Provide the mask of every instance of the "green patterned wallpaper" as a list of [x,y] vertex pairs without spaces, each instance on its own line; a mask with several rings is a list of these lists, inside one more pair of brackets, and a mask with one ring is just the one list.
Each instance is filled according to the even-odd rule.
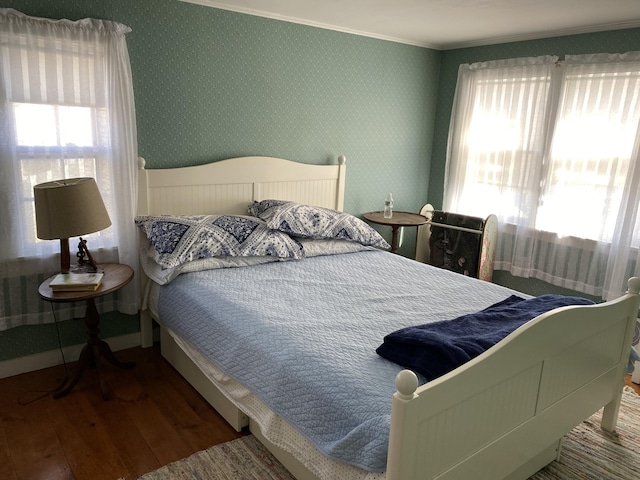
[[335,162],[340,153],[346,155],[348,164],[345,210],[358,215],[373,209],[380,209],[387,191],[393,191],[398,209],[417,210],[426,201],[427,167],[431,150],[441,52],[364,37],[210,8],[172,0],[57,0],[14,0],[12,7],[31,15],[77,19],[84,16],[95,16],[116,20],[133,28],[127,36],[134,83],[140,155],[146,158],[148,168],[162,168],[204,163],[241,155],[271,155],[309,163]]
[[[427,201],[440,205],[448,124],[458,64],[514,56],[632,50],[640,48],[640,29],[440,52],[427,49],[220,10],[171,0],[14,0],[7,6],[34,16],[75,19],[93,17],[116,20],[133,28],[127,36],[135,91],[139,152],[147,161],[147,168],[161,168],[203,163],[241,155],[271,155],[309,163],[333,163],[339,154],[346,154],[348,166],[345,210],[356,215],[381,208],[386,192],[393,192],[397,209],[416,211]],[[20,327],[0,334],[0,360],[57,348],[53,326]],[[101,326],[105,337],[137,330],[137,321],[125,316],[105,317]],[[64,345],[83,342],[84,324],[74,321],[62,326]],[[412,255],[413,234],[406,234],[402,254]]]
[[[140,156],[146,158],[148,168],[162,168],[198,164],[243,155],[277,156],[307,163],[331,163],[342,153],[347,157],[345,210],[356,215],[381,208],[387,192],[393,192],[397,209],[416,211],[427,201],[428,168],[434,125],[441,52],[311,27],[267,19],[170,0],[12,0],[10,7],[33,16],[76,19],[93,16],[117,21],[132,27],[127,39],[133,74]],[[35,326],[0,332],[0,360],[51,349],[57,345],[50,326]],[[63,344],[84,339],[82,322],[70,322]],[[103,328],[104,336],[128,332],[132,322],[124,318],[115,330]],[[414,235],[406,235],[403,254],[412,255]],[[381,231],[389,239],[391,230],[381,226]]]
[[[19,327],[0,332],[0,361],[53,350],[63,347],[83,344],[87,341],[86,327],[82,318],[59,322],[57,325],[53,323],[42,325],[31,325]],[[126,315],[114,312],[101,313],[100,326],[100,337],[105,338],[139,332],[139,319],[137,315]],[[78,360],[76,358],[66,358],[67,362]],[[58,331],[60,343],[58,345]]]

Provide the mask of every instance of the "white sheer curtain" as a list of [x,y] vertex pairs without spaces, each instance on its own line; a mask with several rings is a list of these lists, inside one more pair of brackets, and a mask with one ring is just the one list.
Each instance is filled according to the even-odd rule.
[[[62,178],[90,176],[96,179],[113,224],[110,228],[87,236],[89,247],[98,262],[122,262],[137,269],[136,231],[133,221],[136,208],[137,143],[132,82],[125,35],[131,29],[115,22],[92,19],[75,21],[46,19],[30,17],[11,9],[1,8],[0,13],[0,120],[1,128],[0,165],[0,283],[4,298],[0,305],[0,330],[23,324],[44,323],[53,320],[49,307],[38,299],[37,288],[43,279],[59,270],[59,242],[36,239],[33,188],[35,184]],[[139,302],[138,282],[132,282],[130,286],[102,301],[100,309],[137,313]],[[68,305],[59,311],[60,319],[81,314]]]
[[450,129],[444,209],[480,216],[495,213],[501,222],[495,266],[519,276],[538,278],[557,285],[609,299],[620,295],[626,288],[627,277],[638,274],[638,247],[640,243],[640,224],[638,220],[639,184],[640,55],[636,52],[619,55],[607,54],[567,56],[564,66],[556,66],[556,57],[540,57],[461,65]]

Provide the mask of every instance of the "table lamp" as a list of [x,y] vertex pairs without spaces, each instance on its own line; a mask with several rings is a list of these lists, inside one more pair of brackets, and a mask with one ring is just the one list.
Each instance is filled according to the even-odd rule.
[[[47,182],[34,186],[34,191],[37,237],[45,240],[60,239],[61,273],[70,273],[70,263],[69,238],[83,235],[103,230],[112,224],[94,178],[84,177]],[[86,245],[86,241],[80,238],[78,255],[80,264],[90,263],[92,271],[97,271],[95,262]],[[88,256],[88,261],[83,258]]]

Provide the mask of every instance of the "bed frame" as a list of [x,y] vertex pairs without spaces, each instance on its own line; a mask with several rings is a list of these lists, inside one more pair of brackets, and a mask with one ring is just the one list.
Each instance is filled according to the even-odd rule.
[[[615,429],[629,353],[640,301],[640,277],[629,280],[629,292],[617,300],[593,306],[565,307],[543,315],[523,326],[487,352],[452,372],[419,388],[414,373],[404,370],[396,378],[397,391],[393,397],[389,449],[386,479],[393,480],[487,478],[525,479],[559,456],[562,437],[582,421],[604,406],[602,428],[608,431]],[[146,171],[141,159],[139,177],[139,214],[246,214],[250,201],[272,198],[291,200],[343,210],[346,167],[344,157],[340,157],[338,165],[308,165],[267,157],[242,157],[194,167]],[[238,430],[252,422],[219,392],[164,329],[160,319],[155,318],[161,325],[162,355]],[[259,432],[252,430],[297,478],[316,478],[291,455],[270,444]],[[144,308],[141,312],[141,333],[143,347],[152,345],[152,315]]]

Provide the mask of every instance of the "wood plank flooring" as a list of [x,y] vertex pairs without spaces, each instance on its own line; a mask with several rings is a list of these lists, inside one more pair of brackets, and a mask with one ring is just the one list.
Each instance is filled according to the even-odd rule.
[[[80,381],[67,396],[54,401],[52,393],[65,376],[64,366],[58,366],[0,380],[0,479],[7,480],[97,480],[136,479],[143,474],[216,444],[237,438],[244,434],[235,432],[177,372],[161,357],[158,346],[148,349],[136,348],[115,353],[120,360],[137,362],[133,370],[122,370],[101,362],[101,372],[107,384],[110,395],[109,401],[102,400],[98,383],[93,370],[88,370]],[[68,365],[68,371],[73,372],[75,362]]]
[[[93,371],[89,370],[69,395],[57,400],[52,399],[52,392],[65,376],[63,365],[0,380],[0,480],[97,480],[136,479],[143,474],[216,444],[234,439],[244,434],[235,432],[161,356],[157,346],[149,349],[138,348],[117,352],[118,359],[135,361],[138,365],[133,370],[123,370],[101,363],[101,371],[107,383],[111,398],[107,401],[102,400],[98,383]],[[632,384],[628,375],[626,382],[640,394],[640,385]],[[72,373],[75,362],[67,367]]]
[[[625,378],[625,385],[627,385],[631,387],[640,395],[640,385],[635,383],[631,382],[631,375],[627,375]],[[637,368],[640,368],[640,366],[639,364]]]

